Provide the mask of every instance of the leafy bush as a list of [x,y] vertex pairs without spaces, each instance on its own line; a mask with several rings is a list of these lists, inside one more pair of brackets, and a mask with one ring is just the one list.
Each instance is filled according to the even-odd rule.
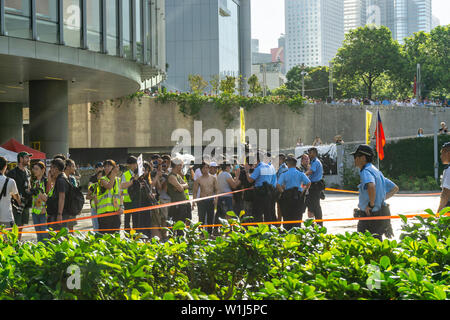
[[398,185],[400,190],[405,191],[412,191],[416,192],[421,191],[428,191],[439,190],[440,187],[433,177],[419,178],[411,176],[406,175],[402,174],[397,178],[389,178]]
[[211,104],[221,113],[222,119],[227,126],[239,115],[239,108],[242,107],[247,111],[251,110],[260,105],[269,104],[285,105],[292,111],[299,114],[304,105],[305,100],[301,95],[289,96],[272,96],[260,97],[256,96],[250,97],[238,95],[228,92],[224,92],[219,95],[205,95],[185,93],[162,93],[157,96],[156,101],[160,103],[167,103],[171,101],[175,101],[179,108],[180,113],[187,117],[188,116],[198,119],[203,106],[208,107],[208,104]]
[[[380,162],[381,170],[386,176],[393,177],[399,177],[405,172],[413,172],[415,178],[425,178],[434,176],[434,146],[433,137],[421,137],[419,138],[405,139],[394,142],[387,143],[384,149],[385,156],[384,160]],[[443,143],[450,141],[450,135],[438,135],[438,147],[442,146]],[[443,172],[443,165],[439,162],[439,172]]]
[[[305,221],[305,228],[295,228],[288,232],[283,229],[263,225],[242,227],[237,216],[228,221],[223,220],[219,236],[214,239],[210,238],[207,232],[195,225],[188,229],[179,221],[174,226],[171,237],[165,244],[153,239],[147,242],[141,241],[136,233],[122,238],[118,235],[77,234],[71,237],[65,228],[44,244],[19,243],[17,239],[17,228],[6,234],[6,240],[0,244],[0,299],[446,299],[450,288],[449,245],[449,217],[432,216],[418,224],[405,225],[401,242],[375,239],[370,234],[348,233],[337,235],[326,234],[326,228],[313,225],[311,220]],[[72,265],[79,266],[81,273],[81,289],[71,289],[66,286],[68,277],[67,268]],[[175,236],[173,232],[181,232],[182,236]]]

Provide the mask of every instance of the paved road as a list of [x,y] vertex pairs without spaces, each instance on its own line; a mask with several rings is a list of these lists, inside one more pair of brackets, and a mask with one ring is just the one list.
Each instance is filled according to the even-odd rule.
[[[397,196],[387,201],[390,205],[392,215],[405,214],[417,214],[424,213],[424,209],[431,209],[436,210],[439,204],[439,196],[429,196],[413,197]],[[357,196],[344,194],[327,194],[326,199],[322,203],[323,219],[342,218],[353,217],[353,209],[357,204]],[[325,222],[324,225],[328,229],[328,233],[335,234],[356,231],[356,221],[345,221],[341,222]],[[400,233],[402,223],[401,219],[393,219],[392,223],[395,236],[394,238],[398,240]],[[74,228],[77,230],[85,230],[92,229],[92,224],[91,220],[78,221],[78,225]],[[35,234],[24,234],[22,240],[28,240],[35,241],[36,237]],[[86,201],[82,216],[89,216],[89,203]],[[197,210],[195,209],[193,215],[194,222],[198,222]],[[32,231],[30,228],[24,231]],[[122,217],[122,228],[123,226],[123,215]],[[305,213],[304,218],[307,218]]]

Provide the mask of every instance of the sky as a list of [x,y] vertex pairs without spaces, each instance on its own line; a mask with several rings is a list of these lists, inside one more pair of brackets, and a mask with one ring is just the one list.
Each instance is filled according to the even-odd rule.
[[[271,48],[274,48],[278,46],[278,39],[285,29],[284,20],[284,4],[285,0],[252,0],[252,39],[259,39],[260,52],[269,53]],[[433,15],[440,19],[440,24],[445,25],[450,24],[450,0],[432,0]]]

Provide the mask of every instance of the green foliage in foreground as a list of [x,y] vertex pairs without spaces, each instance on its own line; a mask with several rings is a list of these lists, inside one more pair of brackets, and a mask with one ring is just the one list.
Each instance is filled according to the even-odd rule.
[[[325,234],[327,229],[312,225],[312,221],[306,221],[306,228],[294,229],[289,232],[263,225],[246,229],[240,225],[230,226],[235,220],[224,221],[220,236],[211,240],[206,232],[196,226],[186,229],[181,221],[174,226],[183,236],[173,237],[166,243],[139,241],[136,234],[121,239],[119,235],[96,235],[92,234],[69,236],[64,228],[46,244],[18,243],[16,230],[7,234],[7,238],[0,246],[0,299],[448,299],[450,286],[449,248],[450,244],[449,227],[450,217],[431,217],[418,223],[405,225],[401,242],[385,240],[381,243],[369,234],[347,233],[340,235]],[[72,290],[66,287],[68,277],[67,268],[72,265],[79,266],[81,273],[81,288]]]

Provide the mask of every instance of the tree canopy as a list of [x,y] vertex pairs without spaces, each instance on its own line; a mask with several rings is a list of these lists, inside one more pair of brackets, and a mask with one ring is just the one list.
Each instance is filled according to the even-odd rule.
[[372,98],[374,83],[382,75],[394,76],[400,71],[403,64],[404,58],[401,54],[400,45],[392,37],[391,31],[386,27],[365,26],[352,30],[346,34],[343,45],[338,51],[333,61],[334,69],[338,83],[355,86],[359,81],[363,82],[369,99]]

